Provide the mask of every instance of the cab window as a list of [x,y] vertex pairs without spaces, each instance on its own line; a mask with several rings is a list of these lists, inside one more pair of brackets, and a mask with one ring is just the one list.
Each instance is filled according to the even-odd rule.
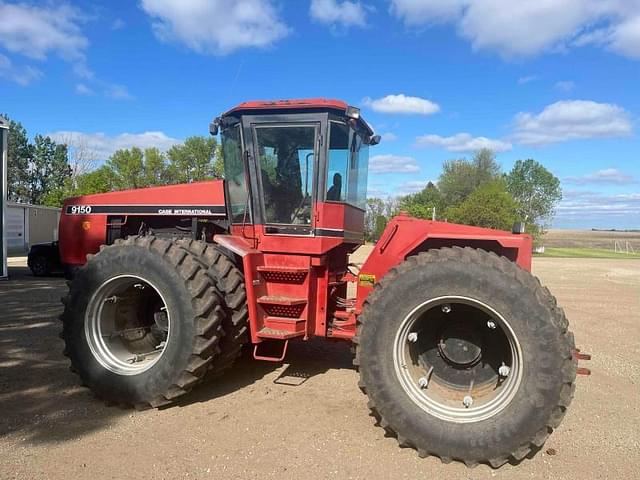
[[360,135],[344,123],[331,121],[330,126],[328,156],[328,166],[326,183],[327,189],[325,196],[325,201],[345,202],[362,209],[366,207],[366,195],[368,168],[368,145],[364,144]]

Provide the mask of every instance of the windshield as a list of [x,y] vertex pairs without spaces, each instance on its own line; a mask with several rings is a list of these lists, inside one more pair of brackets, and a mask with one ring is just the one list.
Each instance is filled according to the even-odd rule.
[[316,129],[315,125],[301,126],[282,126],[255,127],[255,135],[261,172],[261,180],[264,199],[265,219],[266,223],[275,224],[286,224],[311,225],[311,201],[313,178],[313,171],[315,160],[314,148],[316,143]]
[[328,158],[327,183],[328,188],[325,194],[325,201],[345,202],[362,209],[366,207],[366,197],[368,166],[368,145],[363,143],[361,136],[342,122],[331,121],[330,126]]

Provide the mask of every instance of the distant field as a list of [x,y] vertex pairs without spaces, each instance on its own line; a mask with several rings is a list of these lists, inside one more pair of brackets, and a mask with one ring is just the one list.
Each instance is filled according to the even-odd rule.
[[[542,239],[541,243],[547,249],[596,249],[608,251],[613,254],[616,241],[619,248],[624,248],[627,243],[636,253],[640,253],[640,232],[593,231],[587,230],[570,230],[554,229],[547,232]],[[601,255],[607,252],[600,252]]]
[[633,254],[621,253],[616,253],[613,249],[593,248],[577,248],[545,247],[545,252],[542,254],[535,254],[536,257],[576,258],[597,258],[620,259],[640,259],[640,253]]

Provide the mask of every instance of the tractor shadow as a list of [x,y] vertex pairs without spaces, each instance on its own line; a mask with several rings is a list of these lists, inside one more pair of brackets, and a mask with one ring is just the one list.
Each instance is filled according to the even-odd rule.
[[[212,381],[203,383],[175,404],[179,407],[208,401],[237,391],[261,381],[267,381],[274,384],[289,387],[299,387],[304,388],[304,384],[310,379],[336,369],[354,369],[352,362],[351,346],[350,342],[340,341],[330,341],[320,338],[305,341],[291,341],[287,354],[283,362],[255,361],[252,356],[253,350],[250,344],[243,350],[242,355],[230,370],[220,377]],[[172,408],[171,404],[165,408]]]
[[60,297],[66,293],[65,280],[60,277],[34,277],[26,267],[13,267],[9,266],[9,280],[0,280],[0,413],[0,439],[7,437],[14,441],[34,444],[60,442],[74,438],[108,427],[115,417],[127,414],[123,410],[105,407],[103,403],[96,400],[88,389],[81,387],[77,377],[69,371],[69,361],[62,355],[63,343],[58,335],[61,329],[58,317],[62,310]]
[[[64,345],[59,336],[61,326],[58,317],[62,311],[61,297],[66,294],[67,288],[63,277],[34,277],[26,267],[9,267],[9,280],[0,282],[0,440],[5,439],[12,443],[39,444],[64,442],[110,427],[118,418],[131,415],[133,410],[114,406],[108,407],[94,396],[89,389],[81,386],[78,377],[69,371],[69,360],[62,355]],[[292,341],[284,363],[277,363],[253,360],[251,348],[247,348],[231,370],[220,378],[201,384],[169,408],[182,407],[222,397],[261,382],[304,388],[307,380],[333,369],[353,369],[349,342],[333,342],[322,339],[313,339],[307,342]]]

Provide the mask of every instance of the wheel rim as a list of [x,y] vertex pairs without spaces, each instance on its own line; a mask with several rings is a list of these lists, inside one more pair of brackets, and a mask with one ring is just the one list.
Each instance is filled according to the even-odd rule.
[[33,267],[34,274],[41,275],[45,273],[47,269],[46,264],[46,259],[42,258],[43,257],[39,257],[34,260]]
[[103,283],[96,291],[89,302],[85,320],[85,334],[90,348],[97,361],[108,370],[121,375],[137,375],[153,367],[165,352],[171,333],[171,316],[165,300],[158,288],[149,281],[137,275],[122,275],[110,279]]
[[523,368],[523,360],[521,348],[514,331],[504,317],[485,303],[468,297],[456,296],[446,296],[429,300],[414,308],[403,320],[394,341],[393,361],[395,371],[402,387],[410,399],[424,411],[440,419],[457,423],[466,423],[482,421],[499,413],[511,402],[521,383]]

